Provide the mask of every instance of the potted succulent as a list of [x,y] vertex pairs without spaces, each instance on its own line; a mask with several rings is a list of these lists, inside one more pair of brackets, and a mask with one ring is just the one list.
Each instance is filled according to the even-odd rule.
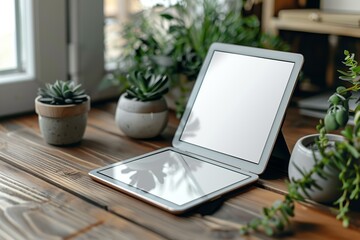
[[[245,235],[251,231],[265,231],[268,235],[272,235],[284,232],[290,225],[290,218],[294,216],[294,201],[305,201],[307,198],[315,200],[319,200],[316,195],[330,191],[322,182],[332,181],[334,185],[329,187],[334,191],[337,198],[332,204],[337,208],[337,214],[336,218],[342,221],[344,227],[348,227],[350,223],[350,219],[349,212],[351,207],[359,204],[360,190],[360,104],[353,110],[349,110],[349,101],[354,92],[360,91],[360,67],[354,58],[354,54],[344,51],[345,59],[343,62],[348,69],[347,71],[338,71],[343,75],[339,78],[347,82],[346,87],[342,86],[338,87],[333,95],[329,99],[329,107],[326,116],[322,119],[316,127],[318,131],[317,136],[306,136],[298,141],[296,145],[311,146],[312,157],[304,157],[301,162],[293,158],[290,163],[289,168],[290,178],[291,182],[288,183],[288,192],[285,196],[285,199],[276,201],[271,207],[264,208],[262,217],[254,219],[240,230]],[[349,113],[354,111],[354,126],[348,125]],[[335,130],[341,130],[341,135],[335,136],[328,134]],[[312,163],[304,163],[308,166],[300,165],[310,159]],[[325,202],[332,198],[324,198],[319,201]],[[305,149],[307,156],[309,153],[309,149]],[[294,151],[298,151],[295,145]],[[357,99],[358,104],[360,99]]]
[[87,115],[90,108],[90,97],[85,94],[85,90],[81,89],[81,84],[77,85],[73,82],[57,80],[54,84],[46,84],[45,88],[40,88],[38,91],[38,96],[35,100],[35,110],[39,117],[39,124],[41,132],[46,142],[53,145],[67,145],[79,142],[82,138],[85,131],[87,120]]
[[130,72],[127,76],[127,85],[126,92],[121,95],[118,102],[115,119],[117,125],[127,136],[135,138],[152,138],[158,135],[163,131],[167,124],[168,118],[168,109],[167,104],[163,96],[168,90],[168,79],[166,75],[158,74],[154,73],[153,69],[149,68],[145,69],[140,69]]

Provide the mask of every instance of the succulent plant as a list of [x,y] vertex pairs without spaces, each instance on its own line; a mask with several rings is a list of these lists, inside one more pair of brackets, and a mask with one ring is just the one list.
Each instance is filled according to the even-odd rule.
[[81,88],[81,84],[76,85],[74,82],[58,80],[53,84],[46,83],[45,88],[38,88],[38,95],[42,97],[40,97],[39,101],[46,104],[56,105],[78,104],[87,100],[87,95],[85,94],[85,90]]
[[135,99],[141,101],[150,101],[159,99],[166,93],[167,93],[169,88],[167,75],[158,74],[154,73],[152,69],[150,68],[144,70],[135,70],[131,72],[127,75],[127,81],[128,87],[126,91],[127,97],[131,99]]

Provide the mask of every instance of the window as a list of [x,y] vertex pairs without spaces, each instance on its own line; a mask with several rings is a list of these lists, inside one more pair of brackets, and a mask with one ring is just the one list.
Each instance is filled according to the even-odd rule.
[[0,28],[5,37],[8,41],[6,48],[1,54],[0,59],[4,66],[0,72],[0,116],[10,115],[33,110],[37,89],[41,83],[53,79],[66,78],[66,32],[65,11],[66,9],[65,0],[51,1],[45,1],[35,0],[2,0],[0,3],[0,9],[5,12],[1,16],[3,23]]
[[124,43],[121,38],[121,24],[125,22],[128,19],[129,15],[154,6],[160,4],[166,6],[179,2],[179,0],[105,0],[104,3],[105,27],[104,31],[105,33],[105,67],[108,71],[113,69],[117,66],[114,64],[121,53],[119,50],[120,45]]
[[18,20],[19,16],[19,0],[6,0],[1,3],[1,6],[0,10],[1,22],[7,22],[7,24],[3,24],[0,29],[0,39],[2,39],[0,47],[0,73],[9,72],[15,71],[21,69],[21,43],[19,34],[20,28],[20,24]]
[[104,70],[103,45],[103,1],[95,0],[79,0],[75,1],[69,0],[0,0],[0,14],[1,24],[0,28],[1,40],[5,35],[9,39],[7,48],[0,48],[0,62],[2,66],[0,70],[0,117],[34,110],[34,101],[38,88],[46,82],[53,82],[59,79],[65,80],[72,79],[82,84],[94,98],[99,97],[95,94],[98,84],[102,79]]
[[[125,20],[129,14],[140,10],[144,7],[150,7],[160,2],[165,4],[170,1],[122,0],[79,0],[75,1],[69,0],[54,0],[50,1],[40,0],[0,0],[0,17],[1,21],[0,36],[2,40],[0,48],[0,117],[34,110],[34,101],[38,88],[47,82],[53,82],[58,79],[71,79],[82,84],[93,99],[101,99],[118,93],[118,89],[110,89],[98,93],[98,86],[105,73],[104,62],[104,39],[107,47],[108,36],[113,35],[113,53],[107,52],[106,59],[116,59],[118,55],[116,45],[122,43],[116,39],[119,35],[119,22]],[[104,6],[105,13],[109,13],[110,2],[113,6],[112,14],[107,14],[104,22]],[[104,25],[109,31],[105,31],[106,38],[104,38]],[[115,23],[118,28],[114,30]]]

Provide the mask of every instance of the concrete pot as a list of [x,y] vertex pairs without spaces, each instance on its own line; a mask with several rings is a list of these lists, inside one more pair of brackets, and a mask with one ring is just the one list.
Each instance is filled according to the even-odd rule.
[[163,98],[157,100],[144,102],[126,98],[126,94],[122,94],[119,99],[116,111],[115,121],[117,126],[128,136],[134,138],[139,138],[143,139],[148,138],[152,138],[159,135],[163,131],[167,124],[168,118],[168,108],[165,99]]
[[86,128],[88,111],[90,110],[90,97],[88,97],[88,100],[80,104],[60,105],[55,105],[45,104],[39,101],[40,97],[35,98],[35,109],[39,119],[39,124],[41,132],[45,140],[48,144],[57,145],[67,145],[76,143],[80,142],[84,134]]
[[[315,142],[315,139],[320,135],[316,134],[308,135],[303,137],[298,140],[294,147],[290,160],[288,172],[290,180],[303,178],[301,174],[295,166],[296,166],[308,173],[313,167],[315,163],[313,156],[313,152],[309,146]],[[316,174],[312,176],[316,181],[316,182],[323,190],[316,189],[312,189],[308,191],[311,200],[318,202],[325,203],[332,203],[340,197],[341,193],[340,189],[342,185],[338,177],[339,171],[329,166],[324,169],[328,176],[326,180],[322,178]],[[342,141],[343,137],[339,135],[332,134],[328,134],[329,141]],[[315,151],[315,155],[320,159],[321,158],[319,153]],[[304,197],[308,197],[302,193]]]

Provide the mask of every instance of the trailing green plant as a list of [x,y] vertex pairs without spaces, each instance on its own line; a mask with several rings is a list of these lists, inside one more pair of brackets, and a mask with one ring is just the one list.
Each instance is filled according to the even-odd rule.
[[85,93],[85,90],[81,88],[81,84],[76,85],[74,82],[68,81],[57,80],[54,84],[47,83],[44,88],[38,88],[38,95],[42,97],[38,98],[40,102],[52,105],[57,105],[78,104],[87,101],[88,97]]
[[[343,71],[339,70],[341,80],[345,81],[351,86],[347,87],[341,86],[337,88],[334,94],[329,97],[329,107],[326,116],[320,120],[316,128],[319,133],[319,137],[316,142],[313,152],[315,163],[314,167],[308,172],[304,171],[297,166],[297,170],[301,173],[302,178],[297,180],[293,179],[287,183],[288,188],[288,192],[283,200],[276,201],[273,206],[263,209],[263,215],[259,218],[253,220],[241,229],[241,234],[247,234],[253,231],[262,231],[271,236],[282,233],[289,228],[290,222],[290,218],[294,216],[294,205],[295,201],[305,201],[305,197],[309,197],[308,191],[315,188],[321,190],[312,176],[316,174],[325,179],[328,177],[324,170],[325,166],[330,166],[338,170],[339,174],[339,179],[342,184],[341,189],[341,196],[333,204],[337,209],[337,214],[336,218],[342,221],[344,227],[348,227],[350,223],[349,211],[351,202],[359,199],[360,195],[360,104],[353,110],[349,109],[349,101],[355,92],[360,91],[360,67],[355,59],[355,55],[344,50],[345,57],[344,64],[349,70]],[[329,141],[326,134],[332,131],[342,129],[341,134],[345,140],[336,142],[329,148]],[[349,114],[354,110],[354,126],[347,125]],[[316,157],[315,151],[320,152],[320,157]],[[360,103],[358,98],[355,103]],[[304,196],[299,192],[303,192]]]
[[127,75],[127,81],[128,85],[126,89],[126,97],[131,99],[135,99],[139,101],[150,101],[160,99],[164,94],[168,92],[168,78],[166,75],[158,74],[154,73],[152,69],[148,68],[149,69],[143,70],[138,69],[131,72]]

